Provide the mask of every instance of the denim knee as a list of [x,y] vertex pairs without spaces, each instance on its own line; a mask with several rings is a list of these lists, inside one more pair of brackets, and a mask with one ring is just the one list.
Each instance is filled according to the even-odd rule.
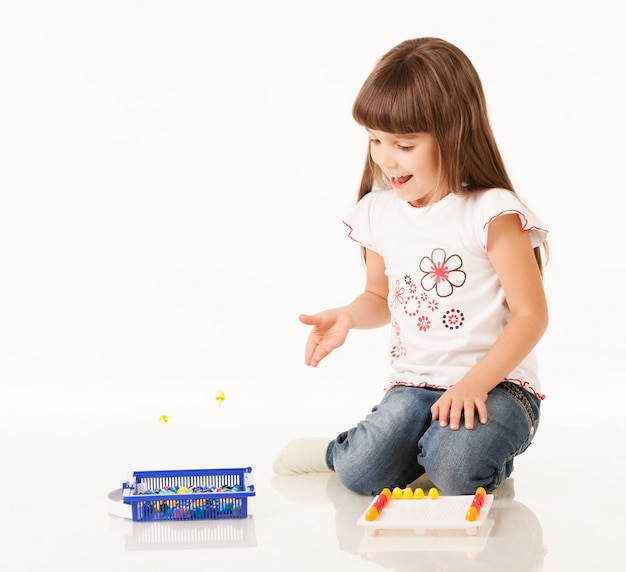
[[461,427],[454,431],[447,427],[441,427],[434,421],[419,441],[418,460],[434,484],[445,493],[454,495],[473,494],[480,485],[490,492],[512,473],[514,457],[522,453],[529,446],[538,425],[539,415],[539,402],[524,391],[511,384],[503,383],[490,392],[487,402],[489,420],[483,425],[475,418],[474,428],[470,430]]
[[[428,446],[422,447],[418,456],[419,461],[429,478],[439,490],[448,495],[465,495],[474,494],[478,487],[484,487],[487,492],[492,492],[513,470],[513,461],[512,457],[504,462],[504,466],[496,466],[495,460],[488,455],[484,455],[473,447],[467,446],[467,441],[458,433],[469,431],[463,428],[453,432],[449,427],[442,428],[434,426],[430,429],[440,433],[440,439],[432,439],[432,435]],[[454,441],[458,441],[460,446],[455,446]]]
[[360,426],[359,430],[355,429],[340,434],[335,441],[330,443],[328,457],[332,459],[332,467],[339,479],[346,488],[358,494],[375,495],[385,488],[404,487],[417,478],[424,472],[422,467],[417,463],[417,439],[407,439],[404,443],[393,446],[386,446],[369,437],[377,444],[364,447],[360,440]]
[[340,434],[329,446],[327,461],[346,488],[361,494],[378,494],[383,488],[404,487],[423,474],[424,470],[417,462],[418,441],[430,424],[430,408],[437,395],[422,389],[400,386],[389,391],[378,405],[374,407],[369,415],[354,427]]

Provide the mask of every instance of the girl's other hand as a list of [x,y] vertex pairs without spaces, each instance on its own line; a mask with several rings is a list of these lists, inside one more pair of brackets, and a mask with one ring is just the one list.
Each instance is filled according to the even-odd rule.
[[311,315],[301,314],[298,319],[304,324],[314,326],[307,340],[305,350],[305,364],[314,367],[318,366],[319,362],[335,349],[339,347],[344,343],[351,326],[351,320],[348,314],[339,310],[328,310]]
[[486,406],[487,394],[470,385],[459,382],[444,392],[442,396],[435,402],[431,408],[432,419],[439,421],[440,426],[444,427],[448,425],[451,430],[458,430],[460,426],[461,418],[463,416],[465,428],[471,430],[474,426],[474,419],[476,413],[481,424],[487,424],[487,410]]

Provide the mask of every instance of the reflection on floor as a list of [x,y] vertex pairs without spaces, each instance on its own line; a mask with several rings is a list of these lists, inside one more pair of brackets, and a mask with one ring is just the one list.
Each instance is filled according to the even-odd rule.
[[[421,570],[499,570],[508,572],[541,570],[547,549],[543,542],[543,534],[541,525],[535,514],[525,505],[515,500],[514,479],[508,479],[497,491],[485,528],[475,536],[469,536],[463,531],[429,531],[424,535],[417,535],[409,531],[382,533],[374,536],[364,533],[363,529],[355,526],[371,499],[347,492],[332,473],[326,477],[326,495],[333,504],[335,511],[337,541],[340,549],[399,572]],[[292,502],[307,502],[310,498],[311,489],[305,482],[311,477],[305,475],[293,477],[275,476],[272,481],[272,486]],[[433,484],[423,477],[411,485],[426,490]]]

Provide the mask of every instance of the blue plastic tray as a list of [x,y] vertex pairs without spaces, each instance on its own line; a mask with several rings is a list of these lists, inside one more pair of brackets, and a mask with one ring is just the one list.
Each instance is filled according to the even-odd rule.
[[123,485],[123,503],[131,505],[133,521],[164,521],[247,518],[247,498],[255,495],[251,467],[241,468],[154,471],[136,471]]

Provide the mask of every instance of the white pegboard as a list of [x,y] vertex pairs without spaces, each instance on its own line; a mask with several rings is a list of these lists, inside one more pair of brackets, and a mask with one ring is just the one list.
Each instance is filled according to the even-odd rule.
[[479,529],[485,522],[493,501],[493,496],[488,494],[475,522],[466,520],[466,514],[472,503],[474,495],[461,495],[459,496],[441,496],[435,500],[427,497],[423,499],[390,499],[386,506],[375,520],[371,521],[366,520],[365,513],[357,520],[357,525],[364,527],[366,531],[372,534],[385,529],[396,529],[411,530],[418,534],[424,534],[429,530],[463,530],[469,535],[476,535]]

